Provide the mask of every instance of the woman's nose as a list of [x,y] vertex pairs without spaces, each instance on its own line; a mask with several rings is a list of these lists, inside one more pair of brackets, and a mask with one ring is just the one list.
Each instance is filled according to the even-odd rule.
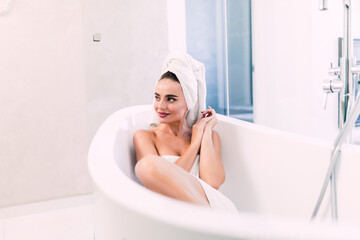
[[159,103],[158,107],[161,109],[166,109],[166,102],[164,100],[160,100]]

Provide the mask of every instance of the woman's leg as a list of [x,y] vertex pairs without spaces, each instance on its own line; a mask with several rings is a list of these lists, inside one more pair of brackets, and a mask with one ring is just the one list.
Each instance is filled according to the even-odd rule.
[[180,167],[159,156],[146,156],[137,163],[135,167],[135,171],[137,176],[144,185],[147,188],[154,191],[173,198],[201,205],[209,205],[206,195],[199,181],[192,176],[186,171]]

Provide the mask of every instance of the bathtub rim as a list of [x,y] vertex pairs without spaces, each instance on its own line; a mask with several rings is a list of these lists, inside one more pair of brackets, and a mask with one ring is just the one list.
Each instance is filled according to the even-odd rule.
[[[339,233],[343,233],[342,228],[348,229],[348,225],[338,224],[327,222],[309,224],[305,219],[262,215],[251,213],[244,213],[234,214],[201,207],[173,199],[167,197],[153,192],[140,185],[125,175],[115,162],[110,160],[115,156],[112,153],[113,145],[104,143],[113,142],[108,139],[115,140],[121,122],[136,113],[150,110],[153,105],[138,105],[121,109],[115,112],[108,117],[97,131],[90,146],[88,157],[88,165],[89,171],[97,190],[113,201],[135,212],[157,220],[166,224],[175,225],[187,229],[219,235],[225,235],[231,237],[248,237],[261,234],[266,234],[270,231],[273,232],[273,227],[287,225],[288,235],[290,230],[294,237],[305,234],[316,234],[323,235],[323,231],[319,231],[324,227],[334,229],[326,234],[330,239]],[[311,141],[315,144],[329,147],[332,144],[321,140],[315,139],[257,125],[235,119],[228,118],[219,114],[219,121],[224,121],[230,123],[240,124],[247,128],[259,131],[266,131],[271,134],[281,135],[284,137],[289,137],[299,140]],[[187,211],[191,213],[193,217],[189,218],[182,213]],[[124,196],[123,192],[124,190],[132,194]],[[151,199],[151,201],[143,201],[140,199]],[[278,232],[279,237],[284,234],[282,232]],[[98,159],[106,159],[109,160],[105,162]],[[114,188],[114,182],[118,183],[116,188]],[[114,131],[114,123],[118,130]],[[121,186],[122,191],[120,191],[119,182]],[[109,141],[102,141],[107,138]]]

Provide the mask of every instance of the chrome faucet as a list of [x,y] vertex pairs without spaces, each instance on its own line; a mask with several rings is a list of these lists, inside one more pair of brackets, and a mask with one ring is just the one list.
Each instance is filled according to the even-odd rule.
[[[324,109],[326,106],[327,94],[332,93],[339,93],[339,109],[338,113],[339,119],[339,133],[334,143],[334,148],[331,156],[331,160],[325,180],[312,216],[312,220],[316,217],[326,191],[329,181],[331,185],[331,202],[332,216],[333,220],[337,220],[336,178],[335,168],[341,156],[341,147],[354,126],[357,119],[360,113],[360,98],[355,95],[355,85],[358,82],[354,80],[354,75],[359,76],[360,70],[360,66],[356,66],[356,59],[353,55],[353,41],[351,33],[351,0],[343,0],[344,12],[344,31],[342,51],[343,55],[340,60],[340,67],[335,67],[331,66],[329,70],[330,79],[323,82],[323,89],[326,95],[324,103]],[[320,10],[327,10],[327,0],[320,0]]]

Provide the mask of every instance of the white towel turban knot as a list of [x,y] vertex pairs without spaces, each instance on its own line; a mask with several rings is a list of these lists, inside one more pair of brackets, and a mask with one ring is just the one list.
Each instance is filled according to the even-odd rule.
[[[166,58],[162,70],[162,74],[163,74],[169,71],[176,75],[181,85],[187,105],[188,109],[188,113],[186,117],[186,122],[188,127],[192,127],[197,121],[201,116],[201,111],[206,109],[206,92],[205,73],[205,69],[204,64],[198,61],[193,58],[187,53],[178,51],[174,51],[169,53]],[[158,117],[154,110],[153,113],[151,124],[159,124]]]

